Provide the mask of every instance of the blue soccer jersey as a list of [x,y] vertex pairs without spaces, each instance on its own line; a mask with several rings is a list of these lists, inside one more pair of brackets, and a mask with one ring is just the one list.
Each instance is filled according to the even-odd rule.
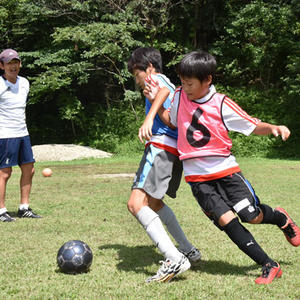
[[[167,87],[170,91],[170,93],[168,97],[163,104],[164,108],[168,109],[171,105],[171,101],[173,97],[175,89],[175,87],[165,75],[161,74],[157,74],[155,75],[151,75],[151,77],[154,82],[158,82],[159,86],[162,87]],[[177,139],[177,129],[174,130],[164,124],[164,123],[159,117],[157,113],[156,115],[153,122],[152,133],[154,135],[166,135],[171,137]],[[145,105],[145,109],[146,115],[147,115],[151,107],[151,104],[147,98],[146,99]]]

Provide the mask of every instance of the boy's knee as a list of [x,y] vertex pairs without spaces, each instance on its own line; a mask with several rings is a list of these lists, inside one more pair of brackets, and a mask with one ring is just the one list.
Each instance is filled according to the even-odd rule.
[[134,202],[134,200],[133,202],[131,198],[130,198],[127,203],[127,208],[130,213],[134,215],[135,208],[134,210],[135,207]]
[[250,207],[247,207],[241,211],[238,212],[238,215],[241,221],[241,222],[246,223],[254,224],[258,224],[262,222],[264,215],[260,208],[258,207],[252,208],[254,207],[248,206]]
[[135,189],[132,192],[130,197],[127,203],[127,208],[132,215],[136,216],[136,215],[142,207],[148,205],[147,197],[145,197],[145,194],[139,190]]
[[127,208],[130,213],[132,213],[132,208],[128,202],[127,204]]
[[218,225],[222,227],[226,226],[228,224],[234,219],[236,218],[235,214],[231,211],[228,211],[222,215],[218,220]]
[[260,224],[263,220],[264,215],[263,214],[261,210],[258,215],[254,217],[250,218],[250,216],[245,216],[239,215],[240,218],[243,223],[258,224]]
[[258,216],[248,221],[248,223],[253,224],[259,224],[261,223],[263,219],[263,215],[262,211],[261,211]]

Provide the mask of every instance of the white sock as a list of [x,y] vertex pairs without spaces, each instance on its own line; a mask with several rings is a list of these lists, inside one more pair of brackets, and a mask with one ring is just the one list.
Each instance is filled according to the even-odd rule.
[[188,252],[192,249],[193,245],[188,241],[180,225],[179,224],[175,215],[171,208],[164,204],[163,208],[162,208],[157,212],[159,216],[162,221],[166,226],[169,232],[177,242],[180,250],[187,253]]
[[27,210],[29,208],[29,204],[20,204],[19,207],[20,210]]
[[0,210],[0,215],[1,215],[7,212],[7,211],[6,207],[2,208]]
[[166,232],[162,223],[158,215],[148,206],[145,206],[137,213],[136,217],[143,226],[149,236],[153,242],[158,248],[165,258],[168,258],[175,262],[179,262],[182,256],[182,255],[175,246]]

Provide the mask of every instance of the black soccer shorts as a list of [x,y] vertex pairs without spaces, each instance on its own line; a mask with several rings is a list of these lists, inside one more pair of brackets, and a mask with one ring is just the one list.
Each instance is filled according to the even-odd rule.
[[193,194],[202,209],[207,216],[214,221],[217,226],[219,218],[225,213],[231,210],[238,214],[242,222],[248,222],[258,216],[260,212],[259,206],[260,202],[251,185],[244,177],[240,171],[231,175],[215,180],[204,182],[190,182]]

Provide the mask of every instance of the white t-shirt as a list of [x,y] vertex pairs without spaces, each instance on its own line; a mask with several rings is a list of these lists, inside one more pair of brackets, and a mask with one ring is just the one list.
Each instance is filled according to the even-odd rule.
[[[235,170],[238,169],[238,164],[234,156],[231,155],[227,157],[217,156],[212,156],[200,157],[183,160],[183,168],[186,181],[204,181],[216,179],[222,177],[222,174],[225,174],[231,170]],[[228,98],[225,99],[223,103],[221,112],[224,123],[228,130],[241,133],[247,136],[251,134],[260,120],[251,117],[236,104],[235,102]],[[170,108],[170,120],[173,125],[177,127],[177,113],[180,93],[176,91]],[[194,101],[201,103],[208,101],[216,91],[213,85],[210,88],[209,93],[204,97]]]
[[25,77],[18,76],[15,84],[10,82],[1,76],[0,79],[0,138],[11,138],[27,136],[29,134],[27,129],[25,111],[27,98],[29,91],[29,82]]

